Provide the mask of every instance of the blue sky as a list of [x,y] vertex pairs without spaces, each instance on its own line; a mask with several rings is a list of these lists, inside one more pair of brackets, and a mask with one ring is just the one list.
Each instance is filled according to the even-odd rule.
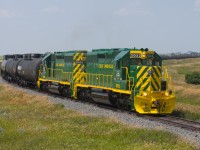
[[159,53],[194,51],[200,52],[200,0],[167,0],[163,1],[159,0],[0,0],[0,55],[4,54],[21,53],[43,53],[48,51],[52,52],[57,51],[65,51],[75,49],[83,49],[90,50],[94,48],[127,48],[132,47],[153,49]]

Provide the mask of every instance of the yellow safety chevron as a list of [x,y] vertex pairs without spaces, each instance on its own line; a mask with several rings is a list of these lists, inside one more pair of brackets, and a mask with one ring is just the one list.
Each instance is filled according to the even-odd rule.
[[79,68],[80,68],[81,64],[78,64],[74,65],[73,75],[74,74],[75,74]]
[[[148,71],[149,71],[152,69],[150,68],[149,67],[147,71],[144,70],[148,67],[145,66],[143,67],[142,68],[137,75],[137,79],[138,81],[136,85],[136,87],[138,87],[142,84],[146,84],[144,82],[144,80],[148,78]],[[142,76],[140,75],[143,74]],[[147,79],[146,82],[148,81]],[[145,71],[145,72],[144,73],[144,71]],[[139,79],[139,77],[140,77],[140,78]]]
[[[151,80],[153,85],[154,86],[156,91],[160,89],[159,88],[156,84],[154,79],[157,79],[155,78]],[[151,90],[153,90],[152,88]],[[156,80],[156,82],[157,82],[157,81]]]
[[73,79],[72,83],[73,82],[72,86],[73,92],[73,97],[76,98],[77,98],[77,84],[81,84],[79,83],[84,84],[85,82],[86,75],[85,72],[85,63],[84,63],[86,59],[85,58],[85,53],[79,52],[78,52],[74,55],[73,60],[74,60],[73,67]]
[[80,53],[80,54],[76,60],[80,61],[80,59],[81,61],[84,55],[84,53]]
[[84,76],[86,75],[83,73],[79,76],[81,77],[76,78],[74,82],[75,83],[81,83],[82,80],[85,80]]
[[161,68],[158,66],[149,67],[147,66],[138,66],[137,69],[138,69],[137,78],[136,88],[141,91],[143,90],[152,91],[158,91],[160,89],[161,85]]
[[77,78],[77,77],[81,76],[82,72],[83,74],[84,72],[85,65],[82,59],[83,56],[84,58],[84,53],[79,53],[78,57],[76,54],[76,59],[77,57],[76,61],[74,58],[75,63],[74,63],[73,78],[74,83],[75,82]]
[[161,71],[157,68],[159,67],[154,67],[154,68],[158,74],[159,77],[161,77]]
[[77,56],[78,58],[79,53],[76,53],[73,58],[73,60],[76,60]]
[[147,67],[142,67],[141,69],[137,74],[137,80],[142,73],[143,73],[146,68]]

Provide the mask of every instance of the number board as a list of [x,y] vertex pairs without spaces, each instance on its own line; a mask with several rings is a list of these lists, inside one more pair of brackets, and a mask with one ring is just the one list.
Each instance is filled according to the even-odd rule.
[[83,61],[76,61],[76,64],[83,64]]
[[141,54],[133,53],[131,54],[131,58],[141,58]]
[[147,58],[153,58],[153,54],[147,54]]

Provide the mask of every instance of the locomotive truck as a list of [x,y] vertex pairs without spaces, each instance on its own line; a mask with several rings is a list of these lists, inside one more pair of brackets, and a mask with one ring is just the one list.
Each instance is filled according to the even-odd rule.
[[[7,73],[5,69],[7,65],[1,67],[5,77],[12,76],[11,79],[21,85],[26,85],[31,84],[35,86],[40,90],[48,91],[52,89],[56,89],[64,96],[85,101],[92,101],[105,103],[113,105],[115,107],[121,108],[129,110],[134,110],[141,114],[171,114],[175,106],[175,102],[176,98],[174,90],[171,83],[171,78],[168,74],[167,68],[162,65],[162,59],[155,51],[147,49],[125,48],[116,48],[114,49],[93,49],[92,51],[80,50],[61,52],[47,53],[41,57],[28,59],[22,58],[15,59],[15,62],[24,62],[24,66],[19,63],[17,65],[17,70],[15,74]],[[9,58],[7,61],[13,60],[13,58]]]

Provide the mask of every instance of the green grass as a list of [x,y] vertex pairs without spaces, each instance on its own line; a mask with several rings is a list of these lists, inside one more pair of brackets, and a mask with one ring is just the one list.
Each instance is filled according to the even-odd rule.
[[178,67],[177,70],[178,74],[183,75],[185,75],[192,72],[192,71],[187,68],[189,67]]
[[185,97],[179,96],[181,97],[177,97],[176,101],[181,103],[188,104],[196,106],[200,106],[200,102],[194,99],[192,99],[189,97]]
[[189,120],[200,121],[200,114],[189,112],[191,111],[186,111],[180,110],[182,111],[178,110],[174,110],[172,114],[172,116],[174,116],[184,118],[185,118],[189,119],[187,118],[191,119]]
[[85,115],[64,109],[62,104],[50,104],[45,96],[41,97],[32,95],[28,95],[22,92],[17,91],[9,87],[5,87],[0,86],[0,149],[72,149],[143,149],[147,149],[151,148],[156,149],[194,149],[192,146],[185,143],[176,136],[170,133],[161,131],[163,129],[153,130],[140,129],[128,126],[108,118],[98,118]]
[[195,95],[191,95],[187,94],[186,95],[182,95],[182,91],[177,91],[176,94],[177,98],[176,101],[181,103],[188,104],[196,106],[200,106],[200,102],[198,98],[197,100],[197,98]]

